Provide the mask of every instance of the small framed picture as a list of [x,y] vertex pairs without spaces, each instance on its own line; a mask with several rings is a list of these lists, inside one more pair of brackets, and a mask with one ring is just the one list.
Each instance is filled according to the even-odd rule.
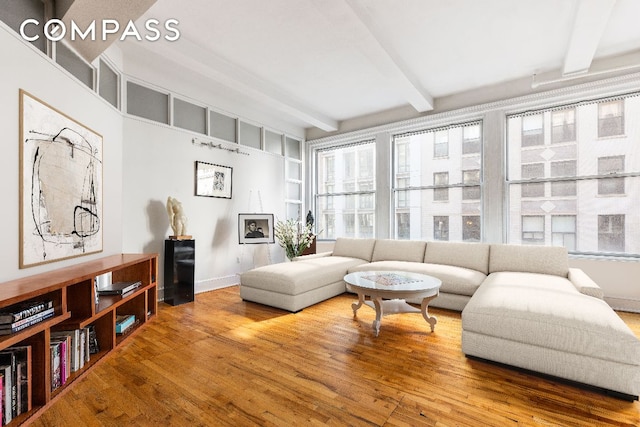
[[214,197],[232,199],[232,168],[225,166],[208,163],[207,162],[195,161],[195,196]]
[[240,213],[238,219],[239,244],[275,243],[274,230],[274,214],[256,213]]

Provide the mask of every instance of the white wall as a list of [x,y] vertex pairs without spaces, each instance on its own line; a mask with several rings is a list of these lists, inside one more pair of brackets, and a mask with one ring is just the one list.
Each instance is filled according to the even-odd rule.
[[[164,240],[172,234],[166,209],[167,196],[172,196],[180,201],[188,218],[187,234],[192,235],[196,242],[195,280],[197,292],[239,283],[238,273],[266,263],[284,261],[284,252],[277,244],[263,245],[240,245],[238,241],[238,214],[264,212],[284,219],[284,161],[282,157],[246,147],[238,147],[249,156],[192,144],[192,137],[219,143],[214,139],[133,117],[125,117],[124,122],[124,167],[123,207],[125,219],[123,226],[123,252],[159,252],[161,270],[163,264]],[[232,199],[194,196],[194,176],[195,160],[233,167]],[[231,148],[238,145],[221,142]],[[160,289],[164,287],[160,273]]]
[[[26,45],[17,34],[0,22],[0,53],[3,59],[0,63],[0,128],[2,132],[2,155],[0,159],[1,198],[4,202],[0,217],[0,234],[4,243],[0,247],[0,282],[31,275],[121,252],[122,242],[122,214],[121,207],[122,173],[121,163],[122,153],[122,118],[120,113],[36,49]],[[21,88],[103,136],[103,191],[104,209],[102,221],[103,241],[103,253],[95,254],[23,269],[18,268],[19,234],[19,88]]]
[[[0,51],[6,60],[0,61],[0,125],[3,130],[4,141],[0,161],[0,175],[5,183],[0,189],[6,207],[0,213],[2,232],[5,243],[0,249],[0,282],[51,270],[121,252],[157,252],[160,256],[159,284],[162,289],[162,265],[165,239],[171,234],[165,205],[167,197],[172,196],[181,201],[189,220],[188,232],[196,238],[196,292],[238,283],[238,273],[269,262],[284,261],[284,251],[277,245],[239,245],[238,240],[237,217],[240,212],[266,212],[284,219],[284,161],[282,157],[246,147],[239,147],[250,156],[194,145],[190,142],[195,135],[203,140],[227,143],[121,113],[39,51],[24,43],[17,34],[0,23]],[[25,269],[18,269],[19,226],[19,131],[18,92],[20,87],[102,135],[104,156],[103,179],[104,183],[103,252]],[[194,164],[196,160],[233,167],[233,195],[232,200],[194,196]],[[110,48],[107,54],[112,63],[120,68],[124,63],[118,48]],[[289,127],[281,130],[292,136],[301,135],[303,130]],[[144,81],[154,82],[158,75],[141,75]],[[238,116],[256,120],[246,111],[240,111]],[[183,82],[179,89],[186,89]]]

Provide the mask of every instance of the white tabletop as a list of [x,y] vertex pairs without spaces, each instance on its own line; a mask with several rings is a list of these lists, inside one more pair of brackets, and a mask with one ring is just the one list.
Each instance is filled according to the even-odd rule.
[[363,288],[388,291],[423,291],[440,288],[441,284],[440,280],[434,277],[428,275],[410,272],[396,271],[361,271],[348,274],[344,277],[344,281],[351,285],[354,285]]

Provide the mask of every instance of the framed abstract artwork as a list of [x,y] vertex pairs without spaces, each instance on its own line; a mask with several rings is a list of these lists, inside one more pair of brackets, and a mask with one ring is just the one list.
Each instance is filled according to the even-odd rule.
[[232,199],[232,168],[225,166],[208,163],[207,162],[195,161],[195,196],[201,196]]
[[19,267],[23,268],[103,251],[102,221],[103,217],[103,140],[101,135],[21,89],[19,95],[20,174],[19,179],[20,212],[19,217]]
[[238,222],[239,244],[275,243],[274,228],[274,214],[256,213],[239,213]]

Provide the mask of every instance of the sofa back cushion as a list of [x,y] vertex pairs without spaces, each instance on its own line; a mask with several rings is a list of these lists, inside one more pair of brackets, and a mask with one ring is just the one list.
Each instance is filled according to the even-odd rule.
[[422,262],[424,257],[426,242],[422,241],[398,240],[382,239],[378,239],[375,244],[372,258],[372,262],[381,261],[393,261]]
[[568,277],[569,268],[568,263],[568,252],[565,247],[551,246],[517,245],[505,244],[492,244],[490,251],[490,273],[502,271],[535,273],[556,275],[563,277]]
[[338,238],[335,243],[332,255],[362,259],[370,262],[375,244],[375,239],[340,238]]
[[489,267],[489,263],[490,245],[483,243],[467,243],[428,241],[424,259],[425,263],[439,264],[462,267],[475,270],[488,275]]

